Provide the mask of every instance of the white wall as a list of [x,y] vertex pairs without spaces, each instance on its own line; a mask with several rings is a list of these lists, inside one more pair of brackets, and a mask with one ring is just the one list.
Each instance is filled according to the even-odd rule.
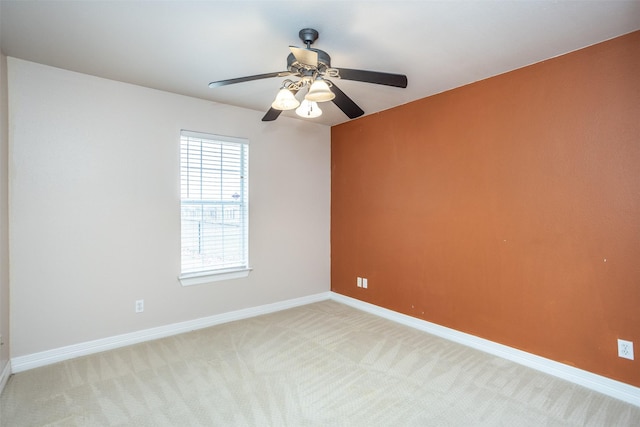
[[3,378],[2,374],[5,370],[10,357],[9,314],[9,246],[8,223],[8,140],[7,121],[8,117],[6,57],[0,53],[0,333],[3,343],[0,347],[0,392],[2,387]]
[[[261,122],[262,112],[252,111],[57,69],[8,57],[10,178],[9,221],[10,237],[12,358],[96,339],[329,291],[330,287],[330,127],[282,117],[271,124]],[[254,269],[248,278],[182,288],[177,279],[180,267],[179,212],[179,131],[183,129],[248,138],[250,142],[250,262]],[[134,314],[134,300],[145,299],[145,313]]]

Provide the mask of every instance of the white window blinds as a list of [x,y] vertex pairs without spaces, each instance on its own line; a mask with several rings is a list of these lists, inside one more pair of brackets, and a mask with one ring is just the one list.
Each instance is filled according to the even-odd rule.
[[248,268],[248,141],[243,139],[181,131],[181,274],[208,272],[215,273]]

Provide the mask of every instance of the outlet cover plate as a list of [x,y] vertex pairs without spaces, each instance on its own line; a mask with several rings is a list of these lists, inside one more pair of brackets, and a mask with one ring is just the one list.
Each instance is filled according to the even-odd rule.
[[618,356],[622,358],[631,359],[629,360],[634,360],[633,342],[620,339],[618,339]]

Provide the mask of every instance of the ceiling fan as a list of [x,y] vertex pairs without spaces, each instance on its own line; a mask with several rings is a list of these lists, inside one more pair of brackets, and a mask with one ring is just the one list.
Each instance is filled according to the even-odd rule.
[[[305,43],[306,48],[290,46],[291,53],[287,56],[287,71],[275,72],[217,81],[209,83],[210,88],[268,78],[290,76],[294,78],[284,80],[275,100],[261,121],[272,121],[277,119],[283,110],[295,110],[299,116],[309,118],[317,117],[323,113],[317,103],[331,101],[351,119],[361,116],[365,113],[354,101],[338,88],[333,79],[350,80],[392,86],[402,88],[407,88],[407,77],[403,75],[373,71],[331,67],[331,58],[325,51],[309,47],[317,40],[319,33],[314,29],[306,28],[299,31],[299,37]],[[295,98],[296,94],[307,87],[307,92],[302,103]]]

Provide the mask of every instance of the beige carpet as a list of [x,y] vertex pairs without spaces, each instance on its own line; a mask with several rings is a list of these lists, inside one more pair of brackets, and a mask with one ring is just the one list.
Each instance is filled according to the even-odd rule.
[[357,310],[332,301],[327,301],[64,362],[12,375],[0,399],[0,426],[637,426],[639,426],[640,408],[516,364]]

